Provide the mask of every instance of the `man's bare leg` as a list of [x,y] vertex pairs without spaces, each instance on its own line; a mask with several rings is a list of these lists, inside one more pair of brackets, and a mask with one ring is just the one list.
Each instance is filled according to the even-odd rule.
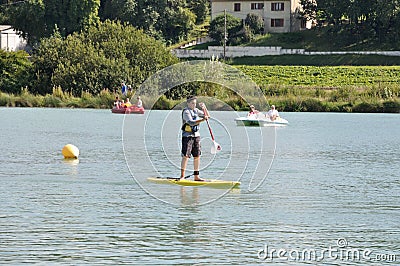
[[187,165],[187,163],[189,158],[185,156],[182,156],[181,165],[181,175],[180,177],[181,179],[185,177],[185,172]]
[[194,157],[194,173],[195,171],[194,180],[197,181],[202,181],[204,180],[200,178],[198,172],[199,174],[200,158],[201,157]]

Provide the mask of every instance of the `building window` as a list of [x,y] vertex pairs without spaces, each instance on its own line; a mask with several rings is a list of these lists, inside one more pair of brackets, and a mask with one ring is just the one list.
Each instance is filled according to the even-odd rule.
[[282,3],[271,3],[271,11],[284,11],[284,3],[280,2]]
[[260,10],[264,8],[264,3],[251,3],[251,10]]
[[271,27],[283,27],[284,25],[284,19],[271,19]]
[[234,3],[234,11],[237,12],[241,11],[241,4],[239,3]]

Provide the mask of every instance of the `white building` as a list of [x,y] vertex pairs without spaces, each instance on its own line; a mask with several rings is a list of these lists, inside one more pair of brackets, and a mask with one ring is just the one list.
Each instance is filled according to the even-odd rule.
[[13,26],[7,25],[0,25],[0,49],[2,49],[7,51],[11,51],[24,50],[27,44],[26,40],[19,35],[18,34],[16,30],[11,27]]
[[293,32],[308,28],[311,28],[311,23],[300,19],[298,16],[301,7],[300,0],[270,0],[266,1],[254,0],[241,0],[237,1],[231,0],[211,0],[211,20],[218,16],[223,15],[225,10],[227,13],[244,20],[249,13],[259,14],[263,19],[264,23],[264,31],[274,33]]

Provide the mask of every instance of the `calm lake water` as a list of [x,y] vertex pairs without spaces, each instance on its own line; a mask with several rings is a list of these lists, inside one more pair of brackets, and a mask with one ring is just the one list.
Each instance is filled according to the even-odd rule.
[[[206,188],[194,188],[148,183],[146,178],[150,176],[175,176],[179,174],[179,131],[180,111],[151,111],[144,115],[116,115],[107,110],[0,108],[0,262],[6,264],[60,264],[139,265],[152,264],[209,265],[224,264],[256,265],[260,264],[379,265],[384,261],[390,261],[389,265],[397,265],[400,260],[400,171],[400,115],[391,114],[281,113],[291,124],[283,128],[251,128],[237,127],[233,120],[238,114],[231,112],[212,112],[214,119],[210,122],[217,142],[224,148],[214,157],[209,151],[212,144],[205,123],[201,128],[203,153],[201,173],[203,177],[242,181],[241,189],[229,191]],[[63,160],[60,149],[69,142],[80,148],[79,162]],[[314,256],[306,257],[307,252]]]

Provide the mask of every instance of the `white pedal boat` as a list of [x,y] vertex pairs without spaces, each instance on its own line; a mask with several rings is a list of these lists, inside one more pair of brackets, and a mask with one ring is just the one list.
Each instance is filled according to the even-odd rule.
[[241,117],[234,119],[237,125],[240,126],[257,126],[261,127],[272,126],[284,126],[288,125],[288,121],[287,120],[280,117],[278,117],[274,120],[270,120],[270,119],[266,117],[260,118],[260,115],[256,118],[255,116],[252,116],[248,117]]

